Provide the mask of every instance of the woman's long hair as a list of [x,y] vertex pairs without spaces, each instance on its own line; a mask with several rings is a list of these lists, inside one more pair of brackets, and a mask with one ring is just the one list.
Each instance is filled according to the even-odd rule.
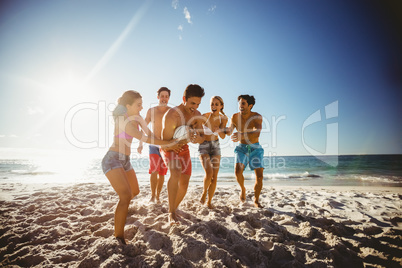
[[113,116],[116,117],[122,115],[124,115],[127,111],[126,105],[130,105],[133,104],[136,99],[141,98],[142,98],[141,94],[136,91],[132,90],[127,90],[129,91],[124,92],[122,96],[118,99],[118,104],[114,110],[113,112]]

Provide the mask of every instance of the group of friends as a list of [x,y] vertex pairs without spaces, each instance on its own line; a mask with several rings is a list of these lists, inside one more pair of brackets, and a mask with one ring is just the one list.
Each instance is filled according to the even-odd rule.
[[[113,117],[115,122],[114,141],[102,161],[102,169],[119,197],[119,201],[116,207],[114,221],[115,237],[125,245],[124,228],[131,199],[140,193],[139,186],[136,174],[130,162],[131,145],[134,138],[141,141],[137,149],[140,154],[143,148],[143,142],[150,144],[149,148],[151,197],[151,202],[160,202],[160,195],[164,182],[164,177],[169,169],[170,175],[167,183],[168,199],[168,220],[171,225],[179,224],[179,218],[177,210],[187,191],[192,170],[190,153],[188,143],[199,144],[200,160],[205,171],[204,186],[200,202],[210,208],[214,208],[212,201],[216,188],[221,156],[219,140],[231,135],[232,141],[240,143],[235,147],[235,175],[241,189],[240,198],[242,202],[246,202],[246,189],[244,185],[243,171],[247,165],[255,172],[256,177],[254,189],[254,203],[256,207],[262,208],[259,199],[263,184],[263,157],[264,151],[259,142],[259,138],[262,127],[262,115],[251,111],[255,103],[255,97],[248,95],[239,95],[238,100],[239,112],[232,115],[229,126],[227,126],[228,118],[223,111],[224,107],[223,99],[218,96],[212,96],[210,103],[211,111],[203,114],[197,110],[205,93],[201,85],[191,84],[186,88],[180,105],[170,108],[168,104],[171,92],[168,88],[162,87],[157,91],[158,105],[148,110],[145,119],[141,117],[140,113],[143,108],[142,96],[138,92],[131,90],[125,92],[118,100],[118,104],[113,112]],[[189,127],[189,134],[187,139],[173,139],[176,129],[183,125]],[[151,124],[152,131],[147,127]]]

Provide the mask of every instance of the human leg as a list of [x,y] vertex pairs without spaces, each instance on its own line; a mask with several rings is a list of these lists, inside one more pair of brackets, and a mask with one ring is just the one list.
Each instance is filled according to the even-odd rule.
[[149,157],[149,165],[150,165],[149,169],[150,179],[151,197],[150,202],[155,202],[156,200],[156,192],[158,181],[157,183],[158,177],[157,179],[159,168],[159,163],[160,159],[159,148],[155,146],[151,145],[149,147],[150,152]]
[[248,163],[249,159],[248,154],[248,146],[243,144],[239,144],[235,149],[234,151],[235,155],[235,173],[237,181],[239,184],[241,188],[240,200],[245,203],[246,197],[246,190],[244,184],[244,179],[243,172]]
[[[184,146],[185,150],[183,150],[179,153],[161,151],[163,155],[163,158],[169,169],[170,173],[170,177],[168,183],[168,189],[169,211],[169,222],[172,224],[177,224],[178,222],[176,215],[176,210],[187,191],[188,183],[191,173],[192,168],[191,161],[190,153],[187,146]],[[182,177],[182,173],[183,174],[188,175]]]
[[244,179],[243,172],[245,167],[244,164],[240,163],[236,163],[235,166],[235,173],[237,182],[238,182],[241,189],[240,200],[243,202],[245,202],[246,198],[246,190],[244,184]]
[[140,193],[138,181],[134,169],[130,169],[132,170],[126,171],[127,180],[130,186],[131,192],[131,199],[138,195]]
[[208,193],[208,189],[210,186],[212,178],[212,165],[210,160],[210,156],[207,154],[204,154],[200,155],[200,160],[202,165],[205,172],[204,180],[202,197],[201,197],[200,201],[203,205],[205,203],[207,194]]
[[254,205],[261,208],[262,207],[259,201],[260,192],[261,192],[263,184],[263,180],[264,160],[264,152],[263,148],[258,143],[252,145],[252,149],[250,155],[250,162],[249,164],[251,169],[255,171],[256,179],[254,188],[255,196],[254,201]]
[[178,184],[178,188],[175,205],[174,210],[175,211],[183,199],[187,191],[188,186],[192,171],[192,164],[189,150],[186,150],[178,155],[179,157],[180,164],[181,168],[181,175]]
[[179,160],[177,159],[171,159],[167,164],[168,168],[170,172],[170,176],[167,184],[168,196],[168,202],[169,220],[170,224],[174,224],[178,222],[175,212],[176,199],[178,191],[179,186],[179,182],[181,174],[181,164]]
[[259,198],[263,185],[263,168],[259,168],[255,169],[256,180],[254,188],[255,196],[254,201],[254,205],[257,207],[261,208],[263,207],[259,202]]
[[160,194],[162,190],[164,182],[165,177],[166,176],[159,174],[157,181],[156,190],[156,201],[159,202],[160,202]]
[[213,157],[212,155],[211,162],[213,167],[212,172],[212,177],[210,185],[208,191],[208,200],[207,204],[209,208],[213,208],[214,207],[212,204],[212,199],[214,195],[216,189],[217,183],[217,179],[220,166],[220,162],[221,156],[219,155],[214,155]]
[[150,183],[151,193],[151,197],[150,202],[155,202],[156,200],[156,190],[158,182],[157,179],[158,181],[157,175],[158,177],[158,172],[156,171],[154,172],[152,172],[150,176]]
[[149,172],[151,175],[151,191],[152,196],[151,197],[151,201],[155,202],[155,201],[159,203],[160,201],[160,194],[162,190],[165,178],[164,176],[167,174],[168,169],[163,159],[159,149],[158,147],[150,145],[150,167]]
[[107,172],[106,176],[119,197],[119,201],[116,207],[114,220],[115,230],[115,236],[121,239],[125,244],[124,235],[124,228],[127,216],[129,204],[132,197],[132,190],[129,182],[128,181],[127,174],[123,168],[116,168],[118,169],[113,169]]
[[188,187],[190,178],[190,175],[182,173],[179,181],[177,195],[176,197],[174,211],[178,210],[177,209],[187,192]]

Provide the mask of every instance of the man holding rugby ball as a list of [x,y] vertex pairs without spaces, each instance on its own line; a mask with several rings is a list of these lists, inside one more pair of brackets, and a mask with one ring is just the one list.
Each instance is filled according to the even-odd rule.
[[[162,140],[171,140],[174,138],[175,132],[180,126],[188,126],[190,133],[188,136],[188,142],[196,143],[200,143],[204,142],[203,133],[198,131],[202,128],[201,117],[202,117],[201,113],[197,110],[205,93],[203,88],[195,84],[189,84],[185,90],[183,96],[183,103],[167,111],[163,118],[162,135]],[[187,144],[181,148],[183,149],[179,152],[161,150],[162,156],[170,172],[170,177],[167,184],[169,207],[169,213],[168,220],[171,225],[180,223],[176,214],[176,210],[186,194],[192,169],[191,163],[190,152]]]

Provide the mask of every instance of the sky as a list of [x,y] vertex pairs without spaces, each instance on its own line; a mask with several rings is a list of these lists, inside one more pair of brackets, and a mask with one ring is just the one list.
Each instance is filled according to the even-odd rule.
[[[237,97],[242,94],[255,95],[256,103],[252,110],[263,115],[263,129],[259,140],[267,155],[289,155],[402,154],[401,100],[402,76],[400,1],[375,1],[269,0],[265,1],[209,0],[155,0],[121,1],[43,0],[39,1],[1,0],[0,5],[0,152],[4,158],[19,153],[23,155],[44,150],[74,150],[80,152],[91,152],[102,157],[112,142],[113,123],[110,117],[112,109],[123,92],[130,89],[140,92],[143,97],[144,109],[141,113],[144,117],[147,109],[157,104],[156,91],[164,85],[172,90],[170,106],[181,104],[183,91],[188,84],[200,84],[206,92],[199,109],[203,113],[210,111],[209,103],[212,96],[220,95],[225,103],[224,111],[229,117],[238,111]],[[223,155],[233,156],[234,144],[229,137],[221,141]],[[195,156],[198,147],[192,144],[191,151]]]

